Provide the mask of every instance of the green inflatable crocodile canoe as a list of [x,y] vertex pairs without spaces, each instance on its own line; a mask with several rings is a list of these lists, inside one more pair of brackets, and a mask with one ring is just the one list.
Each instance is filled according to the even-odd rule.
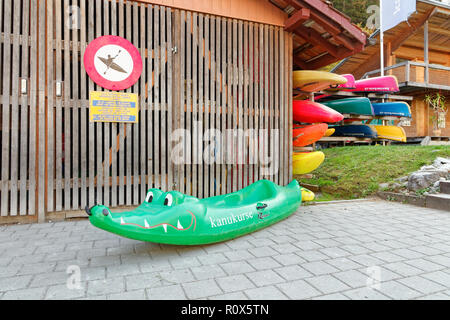
[[230,240],[272,225],[288,217],[296,211],[302,202],[302,192],[298,182],[294,181],[284,188],[266,180],[261,180],[235,193],[200,200],[200,199],[174,191],[164,193],[158,189],[150,189],[143,204],[131,212],[112,213],[108,207],[100,205],[90,208],[86,208],[91,223],[98,228],[132,239],[166,244],[185,245],[193,245],[206,244]]

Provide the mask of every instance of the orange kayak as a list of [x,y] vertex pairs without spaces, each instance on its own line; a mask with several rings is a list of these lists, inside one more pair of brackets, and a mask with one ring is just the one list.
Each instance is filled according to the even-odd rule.
[[325,134],[328,129],[328,124],[314,124],[316,125],[300,126],[294,126],[293,133],[293,147],[304,147],[312,144],[321,139]]

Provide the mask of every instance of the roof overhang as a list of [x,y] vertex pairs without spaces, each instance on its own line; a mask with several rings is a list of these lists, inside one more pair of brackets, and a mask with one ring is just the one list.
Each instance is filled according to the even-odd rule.
[[285,29],[293,33],[294,37],[294,50],[293,54],[294,66],[298,69],[318,69],[362,51],[366,43],[366,35],[360,28],[351,23],[350,18],[338,11],[328,2],[320,0],[269,0],[275,5],[290,15],[285,24]]

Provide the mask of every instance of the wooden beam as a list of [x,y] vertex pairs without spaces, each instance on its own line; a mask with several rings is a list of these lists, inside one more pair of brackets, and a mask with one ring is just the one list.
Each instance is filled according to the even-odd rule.
[[351,55],[352,55],[352,51],[349,50],[345,48],[340,48],[337,53],[337,56],[333,56],[329,54],[329,53],[308,64],[310,70],[315,70],[328,65],[335,62],[343,59]]
[[293,56],[293,60],[294,64],[298,66],[304,70],[307,70],[308,69],[308,65],[301,59],[297,56]]
[[336,57],[339,56],[337,52],[338,48],[332,44],[327,40],[323,38],[321,34],[315,30],[311,28],[307,28],[303,26],[298,26],[294,31],[295,34],[300,37],[311,43],[320,47],[326,50],[332,55]]
[[299,10],[287,20],[285,26],[285,30],[290,32],[296,28],[304,22],[310,18],[310,10],[305,8],[303,8]]
[[442,35],[449,36],[450,38],[450,30],[445,29],[441,28],[438,28],[429,26],[429,31],[433,33],[437,33]]

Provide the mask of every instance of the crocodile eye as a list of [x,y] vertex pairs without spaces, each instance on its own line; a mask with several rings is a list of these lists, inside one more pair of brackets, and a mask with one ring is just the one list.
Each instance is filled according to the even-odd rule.
[[145,200],[147,203],[151,203],[153,201],[154,197],[154,196],[152,191],[149,191],[147,195]]
[[167,194],[167,195],[164,200],[164,205],[167,206],[171,206],[173,202],[173,198],[171,194]]

